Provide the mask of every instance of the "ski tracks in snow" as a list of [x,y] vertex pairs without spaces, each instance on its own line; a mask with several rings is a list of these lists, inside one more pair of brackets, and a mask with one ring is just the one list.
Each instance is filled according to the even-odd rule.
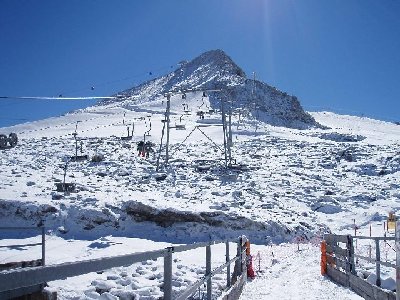
[[[363,299],[349,289],[337,285],[328,279],[320,275],[320,248],[312,245],[300,245],[300,252],[295,244],[284,244],[276,246],[253,246],[252,249],[254,256],[253,266],[257,274],[255,279],[247,283],[243,290],[240,300],[281,299],[342,299],[350,300]],[[261,255],[261,272],[258,272],[258,261],[255,254],[259,251]]]

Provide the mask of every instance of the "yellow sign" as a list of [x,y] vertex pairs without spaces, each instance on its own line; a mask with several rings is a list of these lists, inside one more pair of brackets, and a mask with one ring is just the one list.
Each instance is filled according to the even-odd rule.
[[395,230],[396,222],[396,217],[394,213],[395,212],[389,212],[389,215],[387,221],[387,229],[390,230]]

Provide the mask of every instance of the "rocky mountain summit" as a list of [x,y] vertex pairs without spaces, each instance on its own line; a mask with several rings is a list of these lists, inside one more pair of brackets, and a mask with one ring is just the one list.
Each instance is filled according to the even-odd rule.
[[157,100],[169,91],[186,90],[194,89],[199,90],[218,89],[222,90],[210,93],[210,104],[213,109],[220,109],[221,100],[225,100],[232,104],[233,109],[252,116],[269,124],[273,125],[300,128],[315,126],[319,126],[312,116],[304,111],[297,98],[279,90],[263,82],[247,78],[245,73],[223,50],[212,50],[202,54],[191,61],[182,61],[178,69],[168,74],[119,93],[120,99],[103,101],[99,105],[114,104],[127,108],[134,103],[140,103]]

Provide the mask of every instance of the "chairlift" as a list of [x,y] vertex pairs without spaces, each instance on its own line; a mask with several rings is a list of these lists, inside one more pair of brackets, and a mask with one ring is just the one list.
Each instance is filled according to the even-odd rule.
[[175,129],[178,130],[186,130],[186,128],[185,124],[175,124]]
[[188,109],[188,104],[187,103],[183,103],[182,106],[183,106],[183,110],[185,114],[189,114],[190,112],[189,107]]
[[181,115],[179,119],[180,124],[175,123],[175,129],[180,130],[186,130],[186,128],[185,124],[182,124],[182,119],[184,115]]
[[146,130],[146,134],[145,132],[146,136],[152,136],[150,134],[151,128],[152,130],[151,119],[149,119],[149,128],[147,132]]
[[201,98],[202,102],[202,104],[197,108],[200,109],[204,104],[205,106],[204,97]]
[[196,115],[199,116],[200,119],[204,119],[204,111],[200,111],[202,110],[198,111],[197,111]]

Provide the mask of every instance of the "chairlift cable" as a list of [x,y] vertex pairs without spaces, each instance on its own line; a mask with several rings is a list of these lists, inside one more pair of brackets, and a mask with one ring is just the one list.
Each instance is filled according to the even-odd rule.
[[115,99],[120,98],[122,97],[114,96],[104,96],[106,97],[101,96],[97,96],[77,97],[51,97],[33,96],[0,96],[0,99],[9,99],[28,100],[86,100],[105,99]]
[[[88,88],[89,87],[82,88],[78,90],[69,91],[63,92],[66,94],[70,94],[88,90],[89,89],[93,91],[95,88],[102,87],[113,84],[125,81],[130,80],[141,77],[145,77],[146,76],[150,73],[155,74],[153,73],[158,73],[162,71],[168,70],[173,68],[173,65],[169,65],[168,67],[166,66],[161,67],[157,69],[142,72],[131,76],[127,76],[119,79],[97,83],[92,83],[92,85]],[[140,86],[140,83],[136,84]]]
[[222,152],[224,151],[208,136],[198,127],[196,128],[209,140]]
[[175,154],[186,141],[190,136],[197,128],[198,127],[194,127],[193,129],[180,144],[176,147],[174,151],[171,155],[172,157]]
[[156,169],[158,172],[159,168],[159,163],[161,155],[162,148],[162,144],[164,136],[166,122],[164,122],[163,125],[162,134],[160,144],[159,150],[159,154],[157,158],[157,167]]

